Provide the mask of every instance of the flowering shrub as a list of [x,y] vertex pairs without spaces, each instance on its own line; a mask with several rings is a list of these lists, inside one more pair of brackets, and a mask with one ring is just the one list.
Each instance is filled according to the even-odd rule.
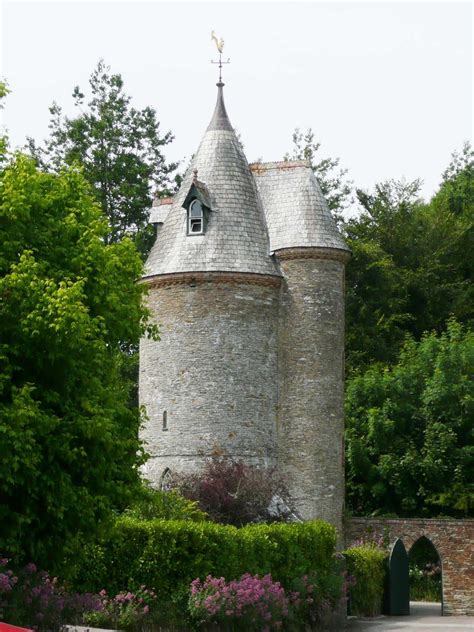
[[153,615],[153,609],[157,601],[157,597],[155,593],[142,585],[139,590],[134,593],[130,592],[121,592],[113,597],[108,595],[106,591],[102,590],[99,594],[101,601],[101,610],[84,614],[84,622],[88,625],[105,628],[111,628],[125,630],[141,629],[142,624],[151,622]]
[[122,592],[110,597],[104,589],[99,594],[70,592],[56,577],[51,577],[48,573],[39,571],[32,562],[16,573],[9,566],[9,560],[3,557],[0,561],[0,620],[15,625],[32,628],[40,632],[58,630],[65,624],[83,624],[104,627],[111,627],[126,630],[142,629],[142,625],[156,621],[156,594],[144,586],[134,593],[130,592]]
[[289,599],[280,583],[273,581],[269,574],[261,578],[257,575],[253,576],[247,573],[238,580],[226,582],[224,578],[214,578],[209,575],[203,583],[198,578],[191,583],[190,610],[194,619],[201,623],[205,622],[224,623],[236,630],[257,630],[265,632],[282,628],[284,619],[288,617],[289,611]]
[[34,564],[30,563],[16,573],[9,567],[9,561],[6,557],[0,560],[0,619],[17,626],[33,627],[38,630],[50,630],[59,629],[63,623],[80,623],[84,612],[97,610],[102,607],[99,596],[90,593],[80,594],[67,592],[65,588],[59,581],[57,577],[50,577],[48,573],[38,571]]
[[208,576],[204,582],[198,579],[192,581],[189,608],[194,622],[221,624],[225,629],[266,631],[282,629],[292,630],[321,629],[327,618],[345,596],[347,585],[352,582],[345,573],[341,574],[336,568],[334,573],[315,573],[303,576],[293,584],[293,590],[287,591],[269,575],[262,577],[245,574],[238,580],[226,582],[224,578],[215,578]]

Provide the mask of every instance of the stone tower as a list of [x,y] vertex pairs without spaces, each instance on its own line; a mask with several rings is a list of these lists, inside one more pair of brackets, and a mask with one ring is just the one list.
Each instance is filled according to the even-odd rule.
[[338,232],[311,168],[306,163],[296,162],[248,164],[228,118],[223,99],[223,84],[219,82],[215,112],[178,192],[170,203],[153,207],[151,221],[157,225],[157,239],[146,264],[145,281],[149,286],[149,305],[161,331],[161,342],[142,340],[140,348],[140,403],[146,407],[148,419],[141,435],[151,456],[144,475],[158,485],[169,471],[188,471],[202,466],[212,455],[223,455],[260,465],[276,465],[286,475],[294,507],[305,519],[319,517],[341,526],[344,492],[343,433],[344,313],[344,266],[350,254]]

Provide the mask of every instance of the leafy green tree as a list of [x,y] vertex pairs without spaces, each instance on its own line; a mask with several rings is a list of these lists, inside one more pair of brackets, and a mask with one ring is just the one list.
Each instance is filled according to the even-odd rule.
[[147,324],[148,314],[142,303],[144,287],[136,282],[142,272],[142,261],[132,241],[126,238],[119,243],[110,243],[107,224],[92,196],[88,184],[76,168],[63,169],[57,174],[40,172],[32,159],[18,154],[0,173],[0,456],[0,551],[52,568],[83,538],[93,537],[114,508],[125,508],[139,484],[138,468],[144,457],[137,435],[141,417],[139,409],[129,405],[130,384],[123,380],[123,343],[136,344],[142,334],[157,337],[156,328]]
[[434,206],[443,206],[453,213],[460,215],[473,211],[474,203],[474,151],[470,142],[465,142],[460,152],[454,151],[450,163],[443,174],[443,180],[441,188],[433,200]]
[[315,141],[314,131],[310,128],[304,133],[297,127],[292,136],[293,149],[284,156],[284,161],[297,160],[305,160],[309,162],[318,180],[322,191],[335,218],[339,224],[342,220],[342,213],[348,206],[351,201],[352,195],[353,183],[346,178],[348,170],[339,168],[340,158],[321,158],[318,152],[322,143]]
[[[4,162],[5,157],[8,145],[8,138],[4,135],[0,135],[0,162]],[[8,94],[10,92],[7,85],[4,81],[0,81],[0,109],[3,109],[3,100]]]
[[408,183],[391,180],[377,185],[372,195],[358,189],[357,196],[361,209],[360,215],[345,222],[343,226],[347,242],[352,252],[352,258],[347,267],[347,363],[349,371],[355,368],[364,367],[375,361],[386,362],[394,361],[406,334],[413,319],[410,309],[410,275],[415,266],[416,245],[413,241],[417,231],[417,211],[420,204],[419,195],[420,181]]
[[411,339],[405,342],[396,364],[389,369],[376,364],[348,381],[346,400],[347,437],[346,444],[347,500],[352,512],[361,515],[392,513],[402,516],[432,516],[440,514],[459,516],[474,516],[474,332],[465,329],[454,320],[450,320],[446,331],[440,335],[434,333],[426,334],[419,343]]
[[127,235],[133,237],[144,257],[153,243],[153,230],[147,223],[152,200],[152,188],[164,195],[168,195],[172,185],[171,174],[177,165],[166,163],[162,149],[174,139],[170,131],[161,136],[155,110],[149,106],[140,111],[131,106],[131,98],[124,93],[121,74],[111,74],[109,67],[101,60],[90,77],[91,100],[86,104],[85,96],[76,85],[73,93],[74,105],[80,112],[74,119],[64,116],[61,108],[55,103],[51,108],[50,137],[43,148],[37,147],[33,139],[29,139],[30,152],[42,166],[56,171],[66,164],[79,163],[83,168],[84,175],[91,185],[104,214],[108,218],[110,230],[106,237],[107,242],[115,242]]
[[455,153],[453,161],[446,171],[440,189],[428,205],[419,198],[420,182],[389,181],[376,185],[374,193],[357,190],[361,213],[345,222],[342,228],[354,256],[347,267],[347,360],[349,371],[369,366],[373,362],[389,363],[394,362],[406,334],[413,335],[418,341],[427,330],[442,332],[450,315],[468,326],[474,320],[474,297],[472,283],[474,268],[474,216],[472,152],[466,144],[461,158]]

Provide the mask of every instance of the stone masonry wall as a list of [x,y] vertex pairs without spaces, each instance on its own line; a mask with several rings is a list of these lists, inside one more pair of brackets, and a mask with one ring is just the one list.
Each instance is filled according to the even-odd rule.
[[321,518],[335,525],[341,534],[344,492],[343,415],[344,357],[344,263],[336,260],[313,258],[286,258],[288,251],[276,252],[284,278],[282,289],[282,312],[279,345],[280,352],[279,409],[278,416],[279,466],[287,478],[293,505],[304,519]]
[[[277,400],[277,338],[279,303],[279,283],[268,286],[240,283],[224,283],[212,280],[195,284],[190,282],[151,288],[148,299],[155,321],[160,325],[161,341],[141,340],[140,349],[139,398],[149,418],[142,432],[150,457],[143,475],[158,484],[165,469],[183,471],[201,467],[207,457],[216,454],[225,454],[253,463],[275,464],[276,452],[275,427]],[[163,415],[165,411],[167,429],[163,430]]]
[[401,539],[408,551],[419,538],[423,536],[430,540],[437,550],[442,564],[443,602],[443,614],[474,614],[474,520],[434,519],[385,519],[363,518],[349,518],[346,522],[345,527],[346,545],[350,546],[353,542],[368,535],[387,537],[391,548],[397,539]]

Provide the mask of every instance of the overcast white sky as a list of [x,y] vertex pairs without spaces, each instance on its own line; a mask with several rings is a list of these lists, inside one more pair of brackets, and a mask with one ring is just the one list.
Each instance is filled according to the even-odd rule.
[[217,55],[209,34],[213,28],[225,41],[225,56],[232,58],[224,73],[226,105],[233,125],[240,131],[248,159],[280,160],[291,147],[292,129],[312,127],[322,144],[322,154],[339,157],[358,187],[367,188],[387,178],[424,179],[423,194],[428,197],[435,191],[451,153],[472,137],[472,5],[468,2],[232,2],[207,3],[197,2],[28,2],[3,0],[1,16],[2,37],[1,74],[12,88],[2,117],[14,147],[23,144],[27,135],[39,140],[47,136],[50,104],[56,100],[68,114],[74,114],[71,96],[75,84],[86,90],[89,76],[100,57],[121,75],[136,107],[154,106],[163,130],[171,129],[176,138],[165,152],[171,161],[188,157],[195,151],[212,114],[215,100],[216,67],[208,62]]

